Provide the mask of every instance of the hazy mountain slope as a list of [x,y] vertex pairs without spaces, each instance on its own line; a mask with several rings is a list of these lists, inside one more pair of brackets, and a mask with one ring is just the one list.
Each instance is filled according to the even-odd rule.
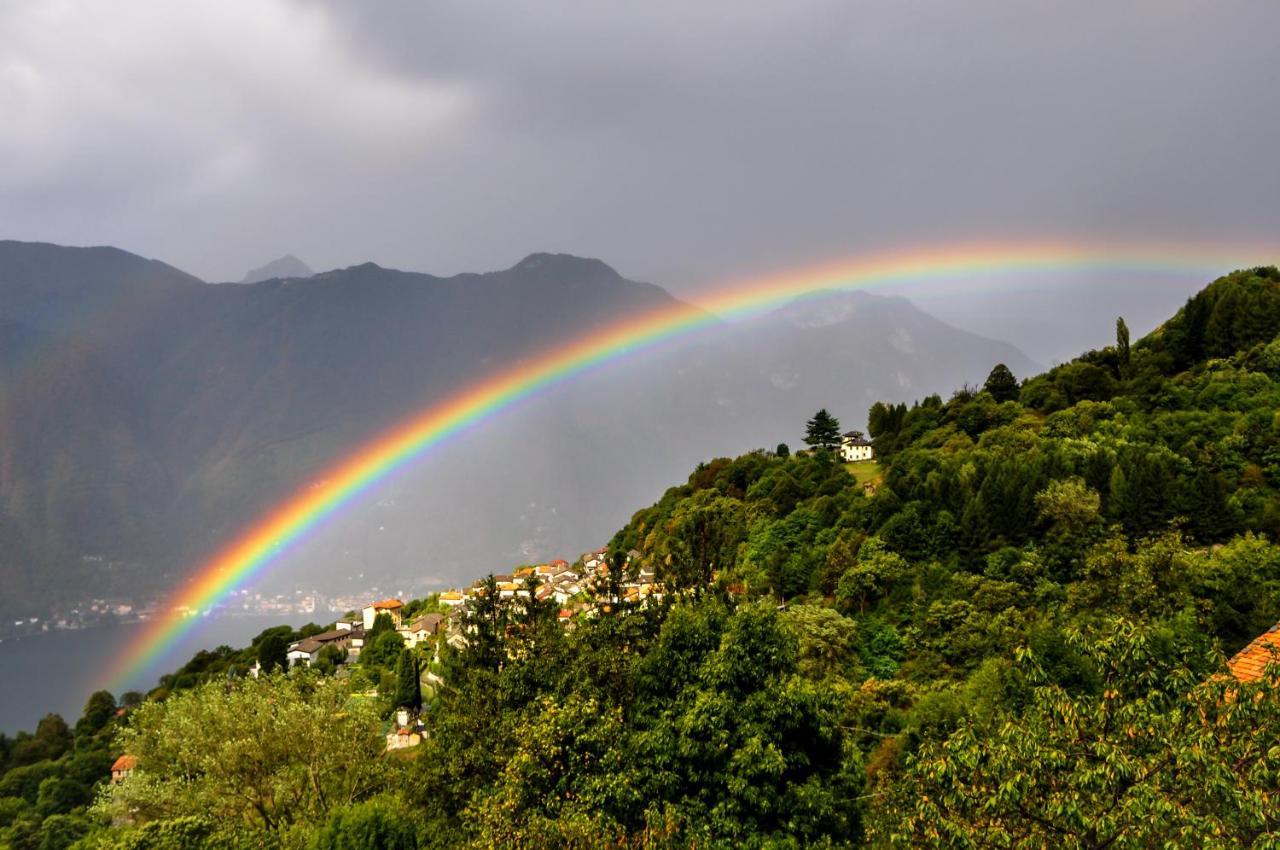
[[158,261],[145,259],[113,247],[69,247],[50,244],[0,240],[0,316],[37,328],[51,331],[80,330],[99,320],[122,321],[138,304],[150,302],[164,295],[190,291],[202,285],[200,279]]
[[[75,575],[78,589],[134,588],[176,579],[265,508],[398,419],[556,342],[674,301],[662,288],[626,280],[600,261],[539,253],[504,271],[439,278],[366,264],[302,279],[275,279],[244,286],[207,286],[173,269],[108,249],[63,249],[6,243],[0,257],[0,324],[5,381],[0,426],[10,436],[0,454],[0,506],[9,535],[35,555],[4,564],[1,579],[38,602],[54,584]],[[871,399],[905,399],[981,380],[997,359],[1024,375],[1032,366],[1016,350],[942,324],[899,299],[841,295],[792,305],[773,315],[677,341],[558,387],[451,442],[345,513],[295,557],[304,579],[321,585],[344,574],[464,576],[513,559],[544,557],[595,544],[688,465],[711,456],[791,440],[814,408],[825,405],[858,426]]]
[[300,278],[313,276],[314,272],[307,264],[292,254],[288,254],[249,271],[240,282],[245,283],[254,283],[277,278]]

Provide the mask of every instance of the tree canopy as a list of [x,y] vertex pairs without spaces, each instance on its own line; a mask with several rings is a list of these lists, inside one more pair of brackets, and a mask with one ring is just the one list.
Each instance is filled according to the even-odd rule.
[[824,408],[819,410],[806,424],[805,443],[816,449],[833,449],[839,447],[841,440],[840,426],[838,420]]

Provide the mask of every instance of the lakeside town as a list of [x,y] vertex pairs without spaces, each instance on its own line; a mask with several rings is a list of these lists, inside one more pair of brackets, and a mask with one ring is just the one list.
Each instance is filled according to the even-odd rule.
[[[273,593],[251,588],[235,590],[214,607],[197,610],[179,606],[177,610],[185,616],[252,617],[277,617],[286,622],[306,618],[327,621],[344,613],[362,610],[372,598],[420,598],[439,591],[442,606],[461,606],[475,591],[475,587],[443,589],[448,583],[437,577],[428,576],[399,580],[394,584],[374,585],[332,593],[303,587]],[[48,613],[33,613],[0,622],[0,640],[52,631],[78,630],[113,624],[144,623],[164,613],[165,596],[101,598],[67,602]],[[534,576],[539,582],[537,601],[556,600],[566,618],[590,606],[583,593],[606,569],[603,549],[583,554],[574,565],[562,559],[520,567],[509,573],[496,575],[503,598],[524,594],[524,582]],[[839,457],[858,476],[858,468],[874,469],[874,448],[862,431],[854,430],[840,434]],[[654,591],[652,571],[644,571],[623,585],[626,602],[635,603],[648,598]],[[863,476],[868,495],[875,493],[875,476]]]

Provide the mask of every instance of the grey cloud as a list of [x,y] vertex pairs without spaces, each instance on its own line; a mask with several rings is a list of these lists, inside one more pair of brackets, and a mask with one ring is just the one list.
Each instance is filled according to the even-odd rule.
[[118,243],[213,278],[239,278],[245,269],[288,250],[320,268],[364,261],[442,272],[505,266],[531,250],[561,250],[603,257],[628,274],[688,291],[726,277],[834,257],[870,247],[936,240],[1061,234],[1245,240],[1271,237],[1278,228],[1280,63],[1272,45],[1280,10],[1274,3],[965,3],[741,2],[610,4],[548,0],[537,3],[290,3],[274,1],[210,5],[190,24],[150,3],[62,4],[60,20],[32,5],[0,12],[0,84],[0,108],[16,119],[0,132],[0,230],[21,238]]

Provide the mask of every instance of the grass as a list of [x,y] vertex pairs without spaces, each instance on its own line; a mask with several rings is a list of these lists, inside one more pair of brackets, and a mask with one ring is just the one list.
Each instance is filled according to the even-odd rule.
[[883,475],[881,468],[878,462],[871,460],[845,463],[844,468],[854,477],[858,484],[864,486],[870,482],[878,486],[882,483]]

